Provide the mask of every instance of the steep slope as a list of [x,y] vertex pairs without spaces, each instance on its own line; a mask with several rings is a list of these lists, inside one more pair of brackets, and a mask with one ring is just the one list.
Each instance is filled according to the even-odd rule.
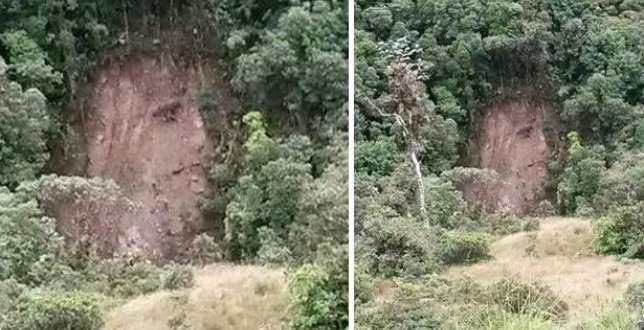
[[545,185],[548,173],[547,168],[551,150],[544,129],[549,120],[552,110],[550,105],[537,97],[526,97],[519,93],[517,97],[506,97],[492,103],[483,110],[483,117],[479,123],[470,157],[474,166],[496,171],[499,181],[489,185],[472,184],[465,187],[464,194],[468,201],[481,206],[490,211],[507,209],[520,214],[530,212],[545,196]]
[[[87,236],[92,243],[101,240],[100,253],[104,255],[131,253],[143,254],[155,258],[172,258],[185,252],[187,245],[204,224],[199,207],[200,198],[210,193],[207,178],[208,167],[226,140],[231,114],[238,109],[237,103],[215,64],[203,61],[193,54],[181,52],[180,49],[160,49],[150,54],[140,51],[109,54],[93,73],[85,91],[85,106],[72,124],[80,136],[72,151],[61,160],[59,173],[112,179],[121,189],[125,197],[133,202],[128,208],[114,209],[91,216],[76,213],[74,204],[57,206],[52,215],[58,219],[63,233],[76,232],[63,228],[82,223],[87,224],[86,232],[74,235],[73,241]],[[199,98],[202,91],[208,91],[211,103],[216,105],[209,122],[202,118],[199,107]],[[216,141],[221,145],[213,145],[212,141]]]

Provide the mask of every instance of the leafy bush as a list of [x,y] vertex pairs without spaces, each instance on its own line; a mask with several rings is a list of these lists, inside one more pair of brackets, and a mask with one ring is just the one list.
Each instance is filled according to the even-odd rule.
[[437,264],[433,258],[435,241],[435,235],[417,220],[413,218],[403,217],[385,217],[379,216],[364,220],[362,234],[356,239],[360,244],[358,248],[367,268],[371,274],[379,276],[417,276],[432,272],[437,270]]
[[297,219],[300,196],[308,187],[307,183],[312,181],[309,147],[310,141],[303,137],[292,137],[281,143],[268,136],[263,118],[258,112],[251,112],[244,116],[244,120],[251,132],[244,146],[245,150],[244,171],[234,187],[227,192],[232,197],[226,208],[226,230],[232,256],[250,260],[255,259],[261,247],[260,228],[268,228],[286,242],[290,227]]
[[640,311],[644,311],[644,280],[639,282],[629,284],[625,293],[624,294],[624,301],[627,305],[635,310]]
[[400,330],[437,330],[442,329],[441,324],[432,314],[432,313],[420,304],[410,306],[397,301],[382,304],[374,303],[362,305],[357,311],[356,320],[356,329],[365,330],[377,330],[381,329]]
[[291,258],[292,253],[282,238],[277,235],[272,229],[265,227],[258,228],[258,238],[260,241],[260,247],[257,253],[257,261],[260,263],[268,263],[283,264],[289,261]]
[[46,63],[47,55],[39,46],[35,41],[30,38],[26,32],[22,30],[0,33],[0,41],[8,50],[9,55],[8,59],[11,63],[9,70],[12,77],[21,84],[28,87],[34,87],[47,94],[55,93],[57,89],[63,81],[63,75],[59,72],[54,71],[54,69]]
[[555,216],[557,213],[557,211],[550,201],[546,200],[542,200],[537,206],[533,211],[533,212],[536,216],[545,217]]
[[619,231],[617,222],[619,221],[613,215],[609,215],[598,218],[592,222],[592,229],[594,238],[593,243],[593,247],[596,252],[603,254],[621,254],[625,252],[628,244]]
[[124,258],[117,258],[113,259],[97,261],[89,265],[87,270],[88,276],[95,290],[107,295],[125,298],[157,291],[161,286],[161,269],[150,263],[146,262],[139,262],[133,263],[133,260],[128,260]]
[[393,138],[384,138],[374,141],[368,141],[357,143],[355,153],[355,171],[358,175],[362,174],[378,176],[388,175],[392,172],[395,165],[400,159],[401,155],[399,153],[398,148]]
[[131,258],[119,258],[95,261],[88,265],[86,280],[91,288],[106,295],[115,297],[126,298],[149,293],[162,289],[174,290],[193,286],[194,281],[194,275],[191,268],[185,265],[170,263],[162,267],[157,266],[147,261],[138,261],[133,257]]
[[197,263],[202,266],[206,264],[218,261],[223,258],[223,252],[221,248],[217,243],[214,238],[206,233],[203,233],[198,235],[194,238],[189,251],[190,257],[193,263]]
[[563,173],[560,176],[560,181],[557,188],[558,196],[558,202],[566,214],[574,214],[578,206],[579,196],[589,201],[593,198],[599,187],[600,178],[602,173],[605,169],[605,163],[603,155],[604,151],[602,147],[594,148],[590,148],[582,146],[580,136],[575,132],[571,132],[567,136],[569,142],[568,153]]
[[194,283],[194,274],[191,268],[187,266],[172,263],[163,267],[163,269],[160,275],[160,288],[162,289],[173,290],[192,287]]
[[50,118],[46,111],[46,97],[36,89],[25,90],[17,83],[9,81],[6,75],[7,65],[0,56],[0,143],[2,147],[0,151],[0,185],[7,185],[13,188],[21,181],[34,179],[41,170],[49,158],[47,150],[45,133],[51,126]]
[[[329,283],[330,277],[326,270],[320,266],[315,264],[305,264],[288,276],[289,298],[289,313],[291,321],[290,328],[294,330],[341,330],[345,327],[343,315],[345,314],[342,305],[338,305],[339,298]],[[343,292],[340,294],[347,294]]]
[[644,238],[644,203],[635,204],[637,205],[613,207],[606,215],[595,220],[592,225],[594,240],[593,244],[594,248],[598,253],[607,254],[622,254],[627,257],[632,258],[644,258],[644,243],[642,243]]
[[556,319],[562,317],[569,307],[554,294],[550,288],[545,285],[538,282],[525,283],[514,279],[504,279],[495,283],[488,288],[490,302],[498,305],[506,311],[512,313],[520,314],[535,315],[547,319]]
[[100,330],[103,325],[103,321],[99,306],[98,300],[92,295],[79,292],[75,292],[57,293],[53,293],[35,294],[24,300],[17,306],[16,311],[9,316],[5,324],[0,325],[0,329],[7,330],[59,330],[63,329],[84,330]]
[[12,278],[23,284],[32,285],[39,285],[49,280],[49,270],[63,262],[63,239],[55,230],[55,225],[52,219],[44,217],[36,201],[20,194],[11,193],[7,188],[0,187],[0,247],[0,281]]
[[443,234],[440,239],[436,253],[439,260],[446,264],[473,263],[489,257],[489,250],[490,238],[486,233],[472,232],[449,231]]
[[627,205],[632,205],[639,202],[644,202],[644,153],[635,153],[628,152],[619,154],[619,159],[607,170],[603,174],[599,182],[599,186],[596,196],[593,201],[599,210],[608,210],[612,207]]
[[7,279],[9,280],[0,281],[0,326],[3,322],[3,318],[5,317],[15,310],[16,305],[21,297],[27,292],[27,287],[19,283],[14,279]]
[[421,138],[421,151],[419,156],[424,160],[423,165],[429,172],[438,174],[452,167],[458,159],[458,152],[459,134],[457,124],[453,119],[449,118],[445,119],[440,115],[436,114],[428,124],[422,128],[420,132]]
[[471,224],[471,220],[468,216],[467,211],[467,204],[463,198],[462,193],[453,185],[451,181],[445,179],[432,176],[425,179],[426,203],[426,209],[428,220],[432,225],[447,229],[456,229],[465,227]]
[[495,213],[484,215],[481,221],[481,229],[493,234],[503,236],[524,231],[533,231],[539,229],[539,222],[537,219],[530,217],[520,217],[508,211],[503,211],[503,210]]

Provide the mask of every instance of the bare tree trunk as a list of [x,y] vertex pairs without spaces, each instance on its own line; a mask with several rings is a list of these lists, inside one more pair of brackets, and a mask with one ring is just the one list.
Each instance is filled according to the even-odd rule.
[[415,143],[412,142],[409,148],[409,152],[410,158],[413,164],[416,178],[417,192],[417,201],[420,213],[423,220],[426,221],[427,226],[429,226],[428,220],[426,219],[425,198],[425,192],[423,180],[420,163],[418,160],[416,153]]
[[[405,139],[410,158],[414,167],[415,177],[416,175],[417,200],[419,211],[423,219],[426,223],[427,227],[429,227],[429,223],[426,218],[425,197],[425,192],[421,168],[417,155],[417,143],[413,135],[410,134],[407,122],[398,114],[387,114],[382,111],[366,97],[359,96],[356,101],[359,103],[369,111],[375,114],[376,113],[385,118],[392,118],[401,126],[404,139]],[[406,112],[402,104],[399,104],[399,113],[406,113]]]
[[127,8],[127,0],[123,0],[121,1],[123,8],[123,15],[125,31],[125,42],[129,50],[129,24]]

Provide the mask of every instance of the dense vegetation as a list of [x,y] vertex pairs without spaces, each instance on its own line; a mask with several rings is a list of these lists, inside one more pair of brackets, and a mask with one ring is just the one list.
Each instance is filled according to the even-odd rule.
[[[79,89],[102,54],[116,48],[135,51],[135,38],[155,39],[165,31],[184,32],[193,44],[194,56],[217,56],[225,60],[230,83],[243,105],[235,121],[241,131],[239,154],[223,163],[212,163],[212,186],[223,193],[216,199],[204,200],[204,211],[217,228],[226,228],[225,240],[215,240],[217,233],[203,233],[194,240],[188,261],[201,265],[224,258],[239,261],[287,265],[293,307],[289,309],[292,329],[344,329],[347,325],[346,269],[347,229],[346,153],[347,95],[347,2],[330,0],[296,2],[223,0],[173,1],[0,0],[0,186],[0,228],[0,329],[63,329],[94,330],[103,327],[100,316],[107,301],[163,289],[174,289],[192,285],[190,268],[172,263],[159,267],[143,261],[96,258],[84,244],[72,244],[56,231],[56,220],[44,213],[46,201],[55,201],[57,192],[82,191],[76,196],[112,197],[119,190],[108,181],[43,175],[55,143],[66,138],[66,119],[82,96]],[[207,112],[208,90],[201,101]]]
[[[533,213],[593,216],[596,252],[644,258],[641,209],[644,202],[642,190],[642,126],[644,122],[644,4],[640,1],[562,0],[517,1],[505,0],[362,0],[356,2],[356,208],[357,248],[360,284],[366,292],[390,279],[407,278],[395,281],[401,296],[386,306],[365,294],[358,306],[358,328],[422,329],[552,329],[556,326],[537,307],[504,309],[488,298],[472,302],[470,295],[465,296],[466,309],[461,294],[425,292],[422,275],[441,272],[448,264],[476,262],[487,257],[490,236],[534,228],[535,222],[507,214],[488,214],[465,201],[458,187],[463,180],[489,180],[493,175],[484,170],[467,168],[468,147],[484,106],[500,96],[528,90],[553,104],[561,125],[559,137],[553,129],[544,133],[563,151],[550,154],[548,196]],[[601,319],[586,328],[630,328],[630,315],[618,308],[604,316],[620,322]],[[476,326],[463,327],[464,317],[477,316]],[[528,291],[543,289],[520,283]],[[419,300],[408,299],[410,292],[419,296]],[[473,307],[477,312],[461,314]],[[407,292],[406,286],[420,285]],[[506,295],[502,290],[489,295]]]

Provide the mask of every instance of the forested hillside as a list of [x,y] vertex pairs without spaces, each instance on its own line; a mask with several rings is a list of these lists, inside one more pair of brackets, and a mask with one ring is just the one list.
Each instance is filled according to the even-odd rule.
[[[444,0],[356,1],[356,214],[358,281],[357,329],[631,329],[641,316],[641,268],[644,195],[642,191],[644,110],[644,1],[562,0],[517,1],[501,0]],[[588,288],[580,293],[570,287]],[[574,218],[546,218],[557,215]]]
[[[156,329],[246,329],[250,327],[297,329],[344,329],[347,325],[347,112],[347,3],[343,1],[249,1],[227,0],[172,1],[0,0],[0,261],[0,330],[72,329],[76,330],[139,329],[143,325]],[[267,268],[244,268],[236,263],[256,264]],[[167,313],[168,304],[177,304],[172,313]],[[238,292],[240,299],[225,298]],[[152,314],[155,324],[145,324]]]

